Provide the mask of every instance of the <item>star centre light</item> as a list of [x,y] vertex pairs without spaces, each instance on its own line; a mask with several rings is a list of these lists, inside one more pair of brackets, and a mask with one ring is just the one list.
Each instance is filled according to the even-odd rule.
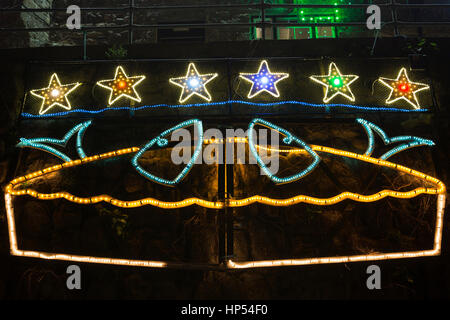
[[121,89],[123,89],[127,87],[127,83],[125,81],[121,81],[118,83],[118,87]]
[[338,77],[334,78],[332,82],[333,86],[338,87],[342,86],[342,79]]
[[261,83],[263,84],[267,84],[269,81],[269,79],[265,76],[264,75],[261,79]]
[[398,89],[402,92],[408,92],[410,91],[410,87],[409,84],[401,83],[398,88],[400,88]]
[[189,83],[190,87],[194,88],[198,87],[200,83],[198,79],[196,78],[191,78],[189,81]]
[[60,91],[58,89],[54,89],[51,91],[51,95],[54,97],[58,97],[60,95]]

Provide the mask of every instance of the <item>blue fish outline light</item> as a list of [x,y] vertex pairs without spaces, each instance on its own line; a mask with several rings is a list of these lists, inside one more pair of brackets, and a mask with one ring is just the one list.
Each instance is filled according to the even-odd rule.
[[239,77],[253,84],[252,85],[249,91],[247,98],[251,99],[256,96],[263,92],[266,92],[277,98],[281,96],[276,85],[280,81],[285,79],[289,77],[288,73],[271,73],[267,60],[262,60],[257,73],[240,73]]
[[[177,184],[188,174],[192,167],[195,163],[202,151],[203,139],[203,128],[202,121],[196,119],[192,119],[183,122],[171,128],[164,131],[156,137],[148,142],[142,149],[140,149],[132,159],[131,162],[136,171],[143,176],[148,179],[154,182],[167,186],[173,186]],[[156,144],[160,147],[164,147],[168,145],[168,140],[164,137],[173,132],[179,129],[188,127],[193,125],[196,127],[198,134],[198,140],[194,150],[194,154],[192,156],[190,160],[182,171],[172,180],[165,179],[152,174],[147,171],[140,166],[138,162],[139,158],[148,150],[154,145]]]
[[385,160],[398,153],[407,149],[420,146],[433,146],[436,144],[431,140],[430,140],[414,136],[397,136],[392,138],[388,137],[384,130],[372,123],[366,120],[361,118],[357,118],[356,122],[362,125],[366,132],[368,137],[368,146],[366,151],[363,155],[371,156],[373,152],[375,146],[375,142],[374,131],[382,139],[384,144],[387,145],[399,142],[406,142],[390,150],[381,156],[380,159]]
[[[248,132],[248,142],[250,150],[252,154],[256,159],[258,164],[263,171],[274,183],[279,184],[284,184],[293,182],[302,178],[314,170],[317,166],[321,160],[317,153],[307,144],[302,140],[297,137],[288,131],[265,120],[258,118],[251,120],[249,125]],[[282,141],[288,145],[291,145],[293,142],[297,144],[307,151],[307,153],[313,157],[313,162],[306,168],[300,172],[296,174],[283,178],[281,178],[272,173],[263,162],[256,149],[255,144],[256,137],[253,136],[253,132],[255,124],[259,124],[261,125],[277,131],[286,137]]]
[[[199,156],[202,150],[203,140],[203,128],[202,121],[196,119],[192,119],[183,122],[163,132],[140,149],[132,159],[132,164],[137,171],[146,178],[152,181],[168,186],[173,186],[179,183],[189,172]],[[259,118],[255,118],[250,122],[248,132],[248,142],[250,151],[265,174],[274,182],[278,184],[290,183],[302,178],[314,170],[320,161],[320,158],[314,150],[306,143],[285,129]],[[168,140],[163,137],[176,130],[188,127],[194,125],[199,133],[199,138],[192,157],[186,166],[175,179],[171,180],[163,179],[144,170],[138,163],[139,158],[149,149],[156,144],[161,148],[168,145]],[[294,175],[284,178],[280,178],[271,173],[260,157],[256,149],[253,132],[256,123],[279,132],[285,136],[283,142],[290,146],[293,142],[305,149],[314,159],[312,163],[304,170]],[[81,159],[87,158],[82,145],[84,134],[88,127],[92,124],[92,120],[88,120],[77,125],[68,131],[62,139],[48,138],[20,138],[20,142],[16,146],[22,148],[27,147],[45,151],[61,159],[67,163],[73,160],[64,153],[49,145],[54,145],[65,147],[70,139],[77,133],[76,146],[77,152]],[[381,138],[385,145],[404,142],[383,154],[379,159],[386,160],[392,156],[407,149],[420,146],[433,146],[436,144],[431,140],[413,136],[402,136],[390,137],[378,126],[373,123],[361,118],[357,118],[356,122],[362,125],[367,134],[368,140],[368,147],[363,155],[371,156],[375,148],[375,136],[374,132]]]
[[20,138],[20,142],[16,146],[20,148],[32,148],[41,150],[49,153],[61,159],[66,162],[72,161],[72,159],[64,153],[52,147],[47,145],[48,144],[60,146],[65,148],[70,138],[77,133],[76,148],[77,152],[81,159],[85,158],[86,156],[82,146],[82,142],[85,132],[92,122],[92,119],[79,124],[75,126],[66,133],[62,139],[48,138],[49,137],[41,138],[35,138],[31,139],[25,138]]

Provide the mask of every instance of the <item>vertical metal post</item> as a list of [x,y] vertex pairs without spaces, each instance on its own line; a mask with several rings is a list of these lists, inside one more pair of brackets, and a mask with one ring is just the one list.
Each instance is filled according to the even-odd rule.
[[[232,63],[230,59],[227,59],[227,72],[228,78],[227,76],[228,92],[228,101],[231,101],[233,92],[232,89],[232,84],[231,80],[232,76],[231,71],[231,65]],[[229,115],[232,115],[232,103],[228,103],[229,107],[228,106],[228,111]]]
[[83,30],[83,60],[87,60],[87,31],[85,30]]
[[[226,259],[227,261],[234,258],[234,235],[233,231],[234,227],[234,220],[235,208],[229,208],[228,204],[229,200],[233,198],[234,192],[234,153],[233,158],[231,163],[227,163],[227,156],[225,152],[226,174],[226,205],[225,209],[226,223]],[[231,146],[232,146],[234,150],[235,142],[233,141]],[[226,152],[227,148],[228,141],[225,144],[225,150]]]
[[[218,222],[219,220],[219,263],[227,263],[228,260],[233,258],[234,252],[234,239],[233,235],[234,215],[234,209],[229,207],[229,200],[233,197],[234,191],[234,178],[233,180],[234,173],[233,169],[234,159],[234,155],[231,163],[228,163],[227,151],[228,143],[226,135],[226,130],[224,127],[225,133],[223,135],[224,139],[222,159],[222,163],[219,163],[218,177],[219,191],[219,199],[225,203],[224,212],[219,213]],[[232,143],[234,149],[234,140]]]
[[394,37],[398,37],[399,36],[398,27],[398,21],[397,12],[395,4],[395,0],[391,0],[391,9],[392,19],[394,26]]
[[134,17],[134,0],[129,0],[129,36],[128,34],[129,43],[130,47],[133,43],[133,35]]
[[[218,242],[219,260],[219,264],[226,263],[226,241],[225,243],[226,235],[225,227],[226,223],[225,216],[223,212],[219,210],[218,217]],[[218,200],[226,203],[226,166],[223,161],[219,161],[218,170]],[[219,157],[220,160],[220,154]]]
[[266,32],[265,27],[266,29],[265,22],[265,0],[261,0],[261,14],[262,32],[262,39],[265,40],[266,38]]

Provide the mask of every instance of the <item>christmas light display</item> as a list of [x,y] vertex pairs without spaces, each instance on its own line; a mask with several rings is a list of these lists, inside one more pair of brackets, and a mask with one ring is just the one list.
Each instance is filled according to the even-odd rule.
[[[249,124],[248,137],[248,141],[250,150],[257,161],[258,164],[266,175],[274,182],[277,184],[289,183],[300,179],[309,173],[314,170],[320,161],[320,158],[308,145],[288,131],[262,119],[255,119]],[[288,177],[282,178],[277,177],[269,170],[260,157],[256,149],[255,144],[256,137],[253,136],[254,126],[258,124],[277,131],[281,133],[285,137],[282,141],[288,145],[294,143],[302,147],[309,155],[313,157],[313,161],[307,168],[300,172],[294,175]]]
[[[391,190],[384,190],[371,195],[366,195],[350,192],[344,192],[332,197],[326,198],[320,198],[303,195],[299,195],[288,199],[273,199],[263,196],[258,195],[238,200],[230,200],[227,206],[234,207],[240,207],[258,203],[274,206],[289,206],[304,202],[305,203],[319,205],[330,205],[338,203],[344,200],[349,199],[359,202],[370,202],[377,201],[386,197],[401,198],[412,198],[422,194],[440,194],[445,193],[446,187],[441,181],[433,177],[398,164],[375,158],[342,150],[335,149],[323,146],[311,145],[312,150],[354,159],[395,170],[413,176],[422,180],[427,183],[433,184],[437,187],[432,188],[428,187],[420,187],[408,192],[403,192]],[[6,186],[5,191],[15,196],[29,195],[42,200],[51,200],[63,198],[72,202],[82,204],[92,204],[104,201],[119,207],[128,208],[144,206],[149,205],[167,209],[185,207],[196,204],[205,208],[222,209],[226,203],[219,201],[210,201],[197,198],[191,198],[179,201],[171,202],[162,201],[151,198],[147,198],[130,201],[123,201],[107,195],[88,197],[78,197],[66,192],[61,192],[49,194],[40,193],[32,189],[28,188],[16,190],[25,182],[65,168],[79,166],[83,164],[110,158],[115,158],[124,155],[138,152],[140,149],[136,147],[132,147],[89,157],[82,159],[75,160],[34,172],[15,179]],[[303,149],[295,149],[291,152],[307,153],[307,151]]]
[[[445,205],[446,187],[444,183],[436,178],[410,168],[378,158],[371,157],[374,147],[374,131],[381,137],[384,143],[405,142],[406,147],[411,147],[410,143],[418,143],[422,145],[433,145],[432,141],[416,137],[404,136],[389,138],[382,129],[370,122],[363,119],[356,119],[366,130],[369,140],[369,145],[364,155],[319,145],[308,145],[286,130],[262,119],[255,119],[249,124],[249,138],[210,139],[203,140],[201,120],[193,119],[181,123],[163,132],[141,148],[133,147],[91,156],[85,156],[82,147],[82,138],[84,132],[91,122],[87,121],[74,127],[60,140],[49,138],[34,139],[28,144],[34,144],[46,152],[45,143],[64,146],[73,134],[78,133],[77,148],[81,159],[68,161],[53,151],[66,162],[36,171],[14,179],[5,188],[5,197],[11,253],[18,256],[55,260],[151,267],[159,268],[172,266],[168,262],[145,260],[117,259],[105,257],[83,256],[18,249],[13,203],[14,197],[29,196],[42,200],[64,199],[78,204],[89,205],[105,202],[121,208],[135,208],[148,205],[165,209],[173,209],[196,205],[207,208],[220,210],[229,207],[233,208],[242,207],[258,203],[271,206],[290,206],[302,203],[324,206],[331,206],[347,199],[357,202],[375,202],[387,197],[403,199],[413,198],[422,194],[437,195],[437,208],[434,245],[432,250],[427,250],[347,256],[237,262],[232,260],[228,261],[227,268],[248,268],[336,263],[408,258],[439,255],[441,248],[443,217]],[[319,160],[318,154],[328,154],[357,160],[393,170],[403,174],[418,178],[422,182],[421,186],[409,191],[384,190],[368,195],[348,191],[326,198],[321,198],[305,195],[299,195],[284,199],[276,199],[258,195],[242,199],[208,200],[197,198],[190,198],[178,201],[164,201],[152,198],[144,198],[127,201],[118,199],[108,195],[97,195],[89,197],[80,197],[65,191],[50,193],[44,193],[33,190],[33,180],[67,168],[82,166],[86,164],[107,159],[116,159],[123,156],[133,154],[132,163],[135,168],[139,167],[138,160],[145,152],[156,144],[160,147],[169,147],[166,137],[170,132],[193,125],[199,133],[199,137],[194,154],[186,168],[173,180],[163,180],[144,171],[139,173],[153,181],[167,185],[173,185],[180,181],[189,171],[199,154],[203,143],[223,143],[227,141],[239,143],[248,143],[251,152],[255,154],[257,149],[264,148],[272,152],[296,153],[313,157],[313,163],[304,171],[285,180],[272,176],[272,180],[277,183],[285,183],[297,180],[313,170]],[[283,142],[291,148],[278,149],[256,144],[251,133],[257,124],[279,132],[284,136]],[[382,155],[386,158],[405,149],[401,146]],[[298,144],[302,148],[292,148],[293,144]]]
[[[201,153],[203,141],[203,131],[202,122],[195,119],[186,121],[172,128],[167,130],[162,133],[157,137],[153,139],[146,145],[134,156],[132,160],[132,164],[139,173],[148,179],[161,184],[171,186],[178,184],[188,173]],[[197,144],[195,148],[194,153],[190,160],[186,166],[173,180],[169,180],[161,178],[147,172],[140,166],[138,162],[140,157],[149,149],[156,144],[161,147],[167,147],[168,141],[165,137],[171,133],[179,129],[188,127],[193,125],[196,127],[196,131],[198,134],[198,139]]]
[[253,84],[252,85],[247,97],[250,99],[258,95],[263,92],[266,92],[270,94],[275,97],[279,97],[280,95],[276,85],[278,82],[289,77],[289,73],[272,73],[269,68],[267,60],[263,60],[260,64],[259,68],[257,73],[240,73],[240,78],[241,78]]
[[33,148],[45,151],[50,153],[56,156],[64,161],[68,162],[72,161],[70,157],[54,148],[47,145],[48,144],[57,145],[63,147],[65,147],[72,136],[77,132],[77,137],[76,146],[77,152],[81,159],[86,158],[82,145],[82,140],[85,132],[92,122],[93,121],[87,121],[77,125],[66,133],[66,134],[62,139],[46,138],[37,138],[31,139],[21,138],[20,143],[16,145],[21,148],[26,147]]
[[98,85],[109,90],[110,92],[110,96],[108,101],[109,105],[113,104],[117,101],[122,98],[127,98],[137,102],[141,102],[141,98],[136,90],[136,86],[142,82],[145,78],[145,76],[136,76],[128,77],[124,70],[122,66],[117,66],[114,79],[98,81],[97,84]]
[[53,73],[51,77],[47,88],[32,90],[29,92],[33,95],[43,100],[39,112],[39,116],[44,114],[55,106],[59,106],[67,110],[71,110],[71,105],[69,99],[66,97],[77,88],[82,83],[74,83],[70,84],[62,85],[56,73]]
[[310,79],[326,87],[326,92],[323,101],[327,103],[337,96],[340,95],[344,97],[353,102],[355,101],[355,96],[351,90],[350,85],[360,77],[356,75],[342,75],[338,68],[333,61],[329,66],[329,70],[328,75],[314,75],[310,77]]
[[390,94],[386,101],[387,104],[391,104],[397,101],[402,100],[406,101],[416,109],[420,109],[421,107],[418,100],[417,95],[418,92],[431,88],[426,84],[414,82],[410,81],[407,73],[406,68],[402,68],[399,72],[396,79],[392,79],[380,77],[379,80],[380,82],[391,90]]
[[[318,165],[320,158],[315,151],[326,152],[343,156],[352,157],[350,152],[337,150],[321,146],[310,146],[286,130],[269,122],[262,119],[256,118],[249,123],[248,138],[235,138],[234,142],[243,143],[248,143],[251,152],[266,175],[273,181],[278,184],[296,181],[312,171]],[[134,168],[143,176],[155,182],[170,186],[175,185],[185,177],[200,155],[203,143],[224,143],[225,140],[207,140],[203,141],[203,129],[202,122],[196,119],[192,119],[181,123],[163,132],[155,138],[151,140],[142,148],[134,148],[125,149],[127,153],[137,151],[131,162]],[[194,153],[187,165],[177,177],[173,180],[168,180],[160,178],[147,172],[140,166],[138,162],[145,152],[151,148],[156,144],[160,147],[168,147],[168,141],[166,136],[179,129],[190,127],[193,126],[198,137]],[[284,178],[279,178],[270,172],[261,159],[257,151],[258,147],[274,152],[282,152],[287,153],[292,152],[306,154],[310,155],[313,159],[312,163],[303,171],[295,175]],[[68,132],[61,140],[50,138],[21,139],[18,147],[31,147],[43,150],[51,153],[70,164],[75,165],[79,164],[77,161],[73,162],[69,157],[46,144],[53,144],[64,146],[73,135],[78,132],[77,141],[77,151],[83,163],[104,158],[102,156],[86,157],[82,147],[82,139],[85,131],[91,123],[91,120],[77,125]],[[435,144],[431,140],[410,136],[400,136],[392,138],[388,137],[383,130],[374,124],[364,119],[357,119],[356,122],[362,125],[365,129],[369,140],[368,147],[364,155],[357,155],[353,158],[362,159],[363,161],[372,162],[370,157],[374,148],[374,131],[382,138],[385,144],[389,144],[397,142],[409,142],[392,149],[385,154],[376,162],[379,164],[392,155],[411,147],[421,145],[432,146]],[[253,133],[256,125],[260,125],[279,132],[284,136],[283,142],[288,145],[294,143],[302,147],[302,149],[290,149],[284,150],[261,146],[257,145]],[[121,150],[116,155],[116,151],[106,155],[110,157],[123,154],[125,150]],[[54,168],[63,168],[66,164],[59,167],[51,167]],[[38,171],[43,174],[45,171]]]
[[218,73],[210,74],[199,74],[196,67],[194,63],[190,63],[185,77],[172,78],[168,81],[173,84],[178,86],[182,88],[182,91],[179,100],[180,103],[184,103],[186,101],[194,95],[198,96],[202,98],[207,101],[211,101],[211,96],[206,87],[208,83],[218,76]]
[[412,136],[399,136],[391,138],[388,137],[383,130],[374,124],[366,120],[362,119],[355,120],[362,125],[366,131],[368,136],[368,147],[364,155],[370,156],[372,153],[374,148],[375,142],[373,131],[375,131],[382,139],[385,145],[386,145],[398,142],[407,142],[396,147],[382,155],[380,158],[381,159],[385,160],[397,153],[410,148],[420,146],[435,146],[434,142],[430,140]]
[[[9,183],[5,189],[5,200],[7,215],[11,254],[18,256],[31,257],[43,259],[136,266],[160,268],[169,266],[167,262],[144,260],[116,259],[111,258],[52,253],[18,249],[13,206],[13,196],[23,196],[28,195],[43,200],[65,199],[80,204],[93,204],[104,201],[123,208],[132,208],[147,205],[151,205],[166,209],[180,208],[196,204],[207,208],[222,209],[226,205],[230,207],[240,207],[258,203],[275,206],[288,206],[303,202],[318,205],[332,205],[349,198],[359,202],[368,202],[377,201],[386,197],[401,198],[411,198],[423,194],[438,194],[438,199],[435,232],[434,246],[432,250],[415,251],[381,254],[374,254],[350,256],[276,260],[237,262],[229,260],[227,268],[248,268],[338,263],[410,258],[439,255],[441,248],[443,219],[446,194],[446,187],[442,182],[435,178],[409,168],[382,160],[363,155],[321,146],[312,146],[312,149],[318,152],[324,152],[360,160],[399,171],[416,177],[427,183],[435,184],[435,187],[420,187],[408,192],[401,192],[390,190],[384,190],[372,195],[362,195],[349,192],[344,192],[332,198],[322,199],[301,195],[283,200],[257,196],[239,200],[231,200],[226,204],[220,201],[208,201],[195,198],[191,198],[176,202],[165,202],[150,198],[133,201],[122,201],[106,195],[84,198],[77,197],[65,192],[50,194],[41,194],[30,188],[20,189],[22,184],[38,177],[70,167],[77,166],[102,159],[112,158],[139,151],[139,148],[131,148],[115,151],[57,165],[15,179]],[[306,152],[303,148],[299,152]]]

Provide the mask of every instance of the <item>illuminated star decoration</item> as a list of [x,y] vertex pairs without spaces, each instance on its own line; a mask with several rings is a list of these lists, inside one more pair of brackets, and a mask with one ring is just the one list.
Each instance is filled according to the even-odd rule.
[[408,77],[406,69],[402,68],[399,73],[396,79],[391,79],[379,77],[379,81],[386,86],[391,89],[390,94],[386,101],[387,104],[391,104],[397,101],[402,99],[406,101],[410,104],[416,109],[420,109],[420,107],[416,93],[430,88],[428,85],[420,83],[411,82]]
[[316,75],[310,76],[310,79],[326,87],[326,92],[323,100],[326,104],[331,100],[338,95],[341,95],[353,102],[355,101],[355,97],[351,90],[350,85],[360,77],[356,75],[342,75],[334,62],[329,65],[329,70],[328,75],[322,76]]
[[44,114],[48,111],[55,106],[59,106],[67,110],[71,110],[71,106],[70,102],[67,97],[71,92],[81,85],[81,83],[77,83],[62,85],[56,73],[51,76],[49,84],[47,88],[32,90],[29,92],[33,95],[42,99],[43,101],[39,113],[40,115]]
[[169,82],[182,88],[183,89],[178,102],[183,103],[187,100],[194,95],[196,95],[204,99],[209,102],[212,98],[205,85],[218,76],[218,73],[210,74],[199,74],[194,63],[190,63],[187,71],[186,76],[182,77],[174,78],[169,79]]
[[252,86],[249,92],[248,96],[249,100],[264,91],[270,94],[275,97],[279,97],[280,95],[276,85],[280,81],[289,77],[289,73],[272,73],[269,68],[267,60],[263,60],[260,65],[257,73],[240,73],[240,78],[252,83]]
[[120,99],[124,97],[128,98],[137,102],[141,102],[141,98],[137,92],[135,87],[145,79],[145,76],[138,76],[128,77],[125,72],[122,66],[117,67],[114,79],[98,81],[97,84],[102,87],[110,90],[111,92],[109,99],[109,105],[113,104]]

